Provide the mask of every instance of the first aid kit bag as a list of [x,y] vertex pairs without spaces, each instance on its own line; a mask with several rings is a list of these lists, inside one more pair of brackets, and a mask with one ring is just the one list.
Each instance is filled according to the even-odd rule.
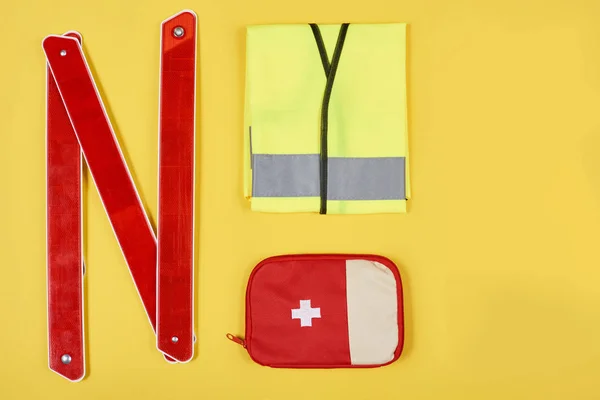
[[397,360],[402,352],[404,336],[402,284],[397,266],[387,258],[374,255],[319,254],[277,256],[265,259],[256,266],[250,276],[246,292],[246,325],[244,339],[228,333],[227,338],[245,347],[253,361],[261,365],[280,368],[326,368],[377,367],[389,364]]

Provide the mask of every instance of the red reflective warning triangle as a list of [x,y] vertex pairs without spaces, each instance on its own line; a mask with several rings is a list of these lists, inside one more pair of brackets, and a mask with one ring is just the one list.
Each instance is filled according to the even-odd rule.
[[[71,381],[80,381],[85,374],[83,314],[83,272],[82,235],[82,162],[81,151],[51,72],[48,67],[47,72],[47,116],[46,139],[47,191],[47,280],[49,367]],[[82,37],[72,32],[64,35],[71,37],[80,42]]]
[[[171,293],[173,285],[188,288],[179,295],[164,295],[165,303],[172,302],[177,317],[170,316],[169,303],[161,315],[162,325],[172,336],[173,347],[161,349],[168,361],[188,361],[191,357],[186,339],[193,328],[192,303],[187,293],[193,293],[193,264],[175,263],[163,268],[165,278],[157,288],[157,241],[114,133],[76,34],[49,36],[42,41],[48,64],[47,106],[47,252],[49,365],[52,370],[72,381],[81,380],[85,374],[83,314],[83,289],[81,178],[81,153],[86,162],[152,327],[156,331],[157,291]],[[194,153],[194,120],[186,117],[195,112],[195,80],[183,73],[169,75],[168,84],[163,84],[161,92],[160,157],[163,170],[163,160],[177,160],[176,165],[187,171],[184,155]],[[159,216],[159,223],[177,218],[178,224],[162,223],[160,238],[168,243],[160,247],[165,255],[173,254],[181,248],[173,248],[174,238],[184,243],[193,242],[193,155],[190,174],[179,173],[178,184],[167,197],[159,195],[159,208],[166,217]],[[189,53],[177,55],[196,60],[196,17],[193,12],[185,11],[174,16],[162,24],[174,23],[179,40],[193,36],[194,46],[183,46]],[[190,252],[193,260],[193,243],[183,250]],[[177,107],[164,107],[165,103],[179,104]],[[186,139],[191,130],[192,140]],[[178,91],[166,89],[174,86]],[[168,197],[167,204],[160,204]],[[187,100],[191,92],[192,101]]]
[[180,362],[191,361],[194,346],[193,321],[194,212],[195,142],[195,95],[194,91],[196,76],[196,15],[184,12],[163,22],[161,32],[161,57],[159,126],[158,235],[157,302],[157,348]]

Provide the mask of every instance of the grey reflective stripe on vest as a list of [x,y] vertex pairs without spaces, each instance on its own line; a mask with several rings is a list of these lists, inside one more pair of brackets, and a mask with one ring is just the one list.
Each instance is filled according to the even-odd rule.
[[340,158],[330,157],[328,169],[328,200],[392,200],[405,199],[405,159],[401,157],[346,158]]
[[[396,200],[405,199],[405,157],[383,157],[351,158],[329,157],[328,162],[328,200]],[[253,154],[253,184],[253,197],[316,197],[320,196],[319,173],[319,154],[297,154],[283,155]]]
[[319,182],[319,154],[311,154],[276,155],[262,154],[254,154],[253,159],[252,182],[253,197],[304,197],[319,196],[320,191]]

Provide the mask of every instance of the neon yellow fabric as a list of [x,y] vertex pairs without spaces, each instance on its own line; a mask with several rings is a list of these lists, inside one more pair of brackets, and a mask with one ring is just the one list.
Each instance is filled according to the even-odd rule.
[[[292,25],[261,25],[248,27],[247,36],[244,172],[244,195],[251,202],[251,210],[265,212],[319,212],[320,197],[252,197],[252,185],[251,154],[318,154],[320,149],[320,117],[326,78],[313,33],[308,24]],[[351,24],[348,30],[332,92],[329,108],[328,141],[329,157],[406,157],[406,199],[410,198],[406,101],[406,26],[402,23],[386,24]],[[327,200],[328,214],[398,213],[406,211],[406,200]],[[319,26],[330,62],[337,41],[340,24]]]

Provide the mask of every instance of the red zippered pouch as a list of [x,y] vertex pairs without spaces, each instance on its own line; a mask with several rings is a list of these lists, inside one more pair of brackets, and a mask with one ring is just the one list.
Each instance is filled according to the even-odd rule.
[[394,263],[385,257],[373,255],[324,254],[320,255],[287,255],[268,258],[259,263],[251,273],[246,292],[246,317],[245,340],[228,333],[228,339],[244,346],[253,360],[260,365],[282,368],[323,368],[376,367],[390,364],[398,359],[403,348],[404,334],[402,285],[398,269]]

